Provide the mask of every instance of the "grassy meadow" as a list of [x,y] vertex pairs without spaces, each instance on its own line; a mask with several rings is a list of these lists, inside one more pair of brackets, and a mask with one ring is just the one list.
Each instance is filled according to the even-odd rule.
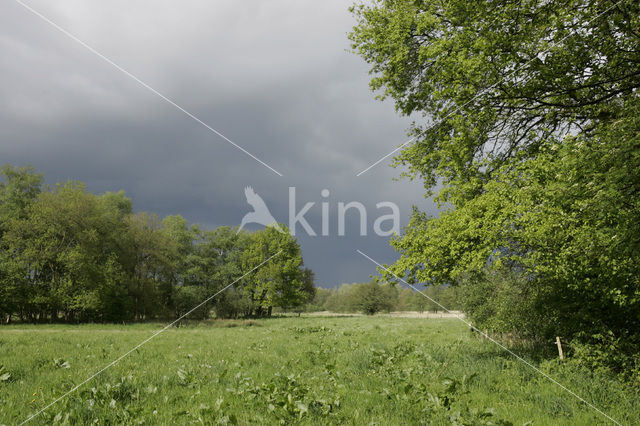
[[[572,425],[609,424],[602,416],[491,343],[470,334],[465,325],[454,319],[370,317],[307,317],[301,316],[249,321],[209,321],[167,330],[132,354],[32,420],[29,424],[374,424],[379,425],[424,424]],[[123,325],[87,325],[7,326],[0,328],[0,424],[17,424],[161,328],[160,324]],[[536,363],[543,370],[623,424],[637,424],[640,413],[639,396],[612,379],[601,377],[576,365],[553,360]]]

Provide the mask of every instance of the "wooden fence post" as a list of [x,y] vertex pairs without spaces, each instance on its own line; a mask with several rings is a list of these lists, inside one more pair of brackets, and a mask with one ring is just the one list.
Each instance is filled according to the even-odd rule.
[[564,356],[562,346],[561,341],[559,336],[556,337],[556,342],[558,350],[560,360],[564,360]]

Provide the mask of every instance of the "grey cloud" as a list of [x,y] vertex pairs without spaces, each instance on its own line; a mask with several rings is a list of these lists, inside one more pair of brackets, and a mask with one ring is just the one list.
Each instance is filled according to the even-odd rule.
[[[355,174],[406,140],[409,119],[398,117],[391,103],[375,101],[368,87],[367,67],[359,57],[346,51],[349,45],[346,35],[353,23],[346,2],[337,0],[320,2],[251,1],[189,2],[114,1],[106,2],[79,0],[56,2],[33,0],[29,4],[286,175],[279,177],[15,3],[4,2],[0,16],[0,98],[0,163],[33,164],[52,183],[69,179],[83,180],[93,192],[124,189],[133,199],[135,207],[164,215],[181,213],[191,221],[208,226],[237,225],[249,208],[244,198],[243,187],[251,184],[264,199],[277,219],[287,223],[289,186],[296,186],[299,200],[317,202],[307,218],[319,230],[321,189],[331,189],[330,202],[360,200],[374,214],[376,202],[389,200],[399,204],[405,225],[413,203],[435,214],[435,206],[424,198],[420,182],[392,181],[400,172],[383,163],[359,178]],[[366,279],[376,269],[354,251],[363,247],[386,263],[397,257],[384,238],[349,235],[345,237],[300,237],[306,264],[316,271],[319,283],[326,286]],[[357,229],[357,220],[349,218],[347,229]]]

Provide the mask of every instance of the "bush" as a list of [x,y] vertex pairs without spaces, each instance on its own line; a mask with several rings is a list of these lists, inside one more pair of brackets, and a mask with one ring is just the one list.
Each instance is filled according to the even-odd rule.
[[355,287],[350,302],[352,309],[361,311],[369,316],[381,311],[389,311],[393,308],[395,299],[397,296],[397,290],[389,284],[381,285],[375,282],[368,282],[370,283],[361,284]]
[[554,339],[557,335],[566,336],[560,328],[555,306],[556,302],[550,301],[546,287],[525,274],[515,269],[486,269],[480,273],[467,275],[459,281],[457,291],[461,308],[476,327],[494,332],[503,333],[532,342],[548,342]]

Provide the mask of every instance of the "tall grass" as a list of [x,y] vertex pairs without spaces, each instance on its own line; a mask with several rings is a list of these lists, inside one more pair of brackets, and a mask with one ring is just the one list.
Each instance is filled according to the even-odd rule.
[[[376,317],[301,317],[250,321],[226,321],[189,324],[162,334],[33,420],[33,424],[265,424],[283,423],[322,424],[527,424],[544,425],[607,424],[605,418],[487,341],[470,334],[465,326],[456,320]],[[156,331],[161,325],[141,324],[126,326],[85,325],[11,326],[0,329],[0,425],[18,423]],[[591,372],[569,362],[549,361],[538,364],[540,368],[624,424],[637,424],[640,412],[638,395],[614,379]]]

